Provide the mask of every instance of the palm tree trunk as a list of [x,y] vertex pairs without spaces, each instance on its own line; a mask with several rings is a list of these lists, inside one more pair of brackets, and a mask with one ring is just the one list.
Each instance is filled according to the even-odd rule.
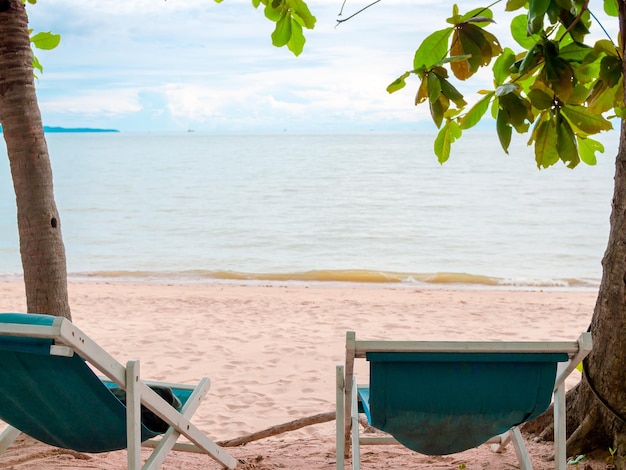
[[27,16],[22,0],[0,0],[0,120],[7,149],[16,198],[18,227],[28,313],[46,313],[71,318],[67,290],[67,278],[65,252],[61,234],[61,225],[54,198],[52,172],[35,90]]

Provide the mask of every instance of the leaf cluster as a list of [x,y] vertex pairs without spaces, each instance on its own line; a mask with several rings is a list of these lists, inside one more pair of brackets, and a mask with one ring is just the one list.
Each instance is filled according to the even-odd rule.
[[[415,52],[412,69],[404,73],[388,86],[387,91],[392,93],[406,86],[406,80],[414,74],[420,81],[415,101],[416,105],[428,101],[432,119],[440,130],[434,144],[435,153],[442,164],[449,159],[452,143],[461,137],[463,131],[477,125],[487,113],[496,121],[496,129],[501,146],[507,154],[513,132],[530,134],[528,144],[533,145],[537,167],[546,168],[560,161],[572,168],[581,162],[596,164],[596,152],[604,150],[602,144],[590,137],[613,128],[609,118],[625,116],[621,50],[607,38],[591,44],[586,43],[592,19],[586,0],[507,0],[505,9],[509,11],[526,10],[511,21],[511,35],[521,49],[517,52],[500,46],[499,40],[485,28],[494,22],[491,8],[474,9],[462,15],[456,4],[448,21],[451,26],[434,32],[426,37]],[[481,97],[470,107],[449,78],[448,70],[457,81],[469,80],[480,69],[491,64],[493,76],[493,89],[479,91]],[[605,0],[605,12],[617,15],[617,0]]]
[[[29,29],[30,42],[33,47],[43,50],[50,50],[56,48],[60,42],[60,35],[47,32],[34,33],[32,29]],[[32,54],[32,63],[33,69],[43,73],[43,67],[33,51]],[[38,0],[22,0],[22,4],[27,4],[35,5]]]
[[[298,56],[303,50],[306,41],[303,32],[303,28],[313,29],[317,20],[311,13],[306,3],[302,0],[252,0],[253,7],[258,8],[262,5],[265,17],[271,21],[276,23],[275,28],[271,35],[273,45],[277,47],[286,46],[294,55]],[[214,0],[219,4],[224,0]]]
[[[56,48],[60,42],[60,35],[49,32],[45,32],[33,33],[33,30],[29,30],[30,37],[30,41],[33,47],[43,50],[50,50]],[[43,68],[33,51],[32,58],[32,62],[33,68],[43,74]],[[31,3],[35,3],[36,0],[27,0]]]

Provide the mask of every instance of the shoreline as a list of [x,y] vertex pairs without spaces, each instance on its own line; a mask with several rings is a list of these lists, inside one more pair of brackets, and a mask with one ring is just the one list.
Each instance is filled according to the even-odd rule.
[[[68,275],[68,284],[99,284],[165,286],[208,286],[259,287],[284,287],[343,288],[375,288],[439,290],[464,291],[470,290],[489,291],[530,291],[579,292],[598,292],[600,282],[577,282],[572,285],[566,282],[546,281],[524,281],[505,283],[442,281],[437,282],[408,280],[409,281],[396,280],[382,281],[340,280],[291,279],[285,275],[285,279],[261,278],[236,279],[205,276],[198,276],[170,275],[170,273],[161,273],[154,275],[132,273],[132,275],[119,274],[109,275],[86,274],[82,275]],[[0,274],[0,283],[23,283],[23,274]]]

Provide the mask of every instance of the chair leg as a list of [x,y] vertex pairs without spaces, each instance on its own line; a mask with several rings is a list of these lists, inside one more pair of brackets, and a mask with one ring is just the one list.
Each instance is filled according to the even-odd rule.
[[141,402],[139,382],[139,361],[129,361],[126,366],[126,397],[127,419],[127,438],[128,470],[141,470]]
[[566,470],[566,416],[565,393],[565,388],[564,383],[561,383],[554,393],[554,401],[553,405],[554,417],[554,434],[555,456],[555,470]]
[[4,452],[15,440],[21,433],[20,430],[9,425],[0,435],[0,454]]
[[[168,430],[164,434],[147,460],[142,469],[146,470],[159,469],[170,450],[173,449],[180,434],[176,429],[170,426]],[[193,415],[199,406],[202,400],[207,394],[210,387],[210,381],[206,378],[200,381],[181,410],[181,414],[188,419]]]
[[352,448],[352,466],[353,470],[360,470],[360,448],[359,433],[358,408],[357,385],[356,376],[353,375],[351,408],[351,426]]
[[[190,421],[191,416],[208,390],[210,383],[208,379],[203,379],[195,390],[193,395],[188,400],[184,409],[184,413],[179,412],[169,405],[145,383],[141,382],[143,405],[147,407],[168,423],[173,430],[167,430],[164,443],[156,443],[157,451],[154,461],[158,460],[160,455],[165,455],[164,450],[170,449],[172,443],[174,449],[192,451],[203,453],[218,462],[223,468],[234,469],[237,465],[237,460],[229,454],[221,447],[214,442]],[[190,441],[192,445],[182,444],[180,447],[174,444],[179,434],[184,436]],[[152,448],[152,443],[149,439],[145,444]],[[149,468],[156,468],[152,464]]]
[[345,458],[345,443],[344,439],[345,433],[345,424],[344,401],[345,400],[344,369],[344,365],[337,365],[336,368],[336,470],[344,470]]
[[520,464],[520,470],[532,470],[532,464],[523,441],[523,438],[519,429],[516,425],[510,431],[512,440],[516,455]]
[[[507,445],[511,442],[512,438],[512,432],[513,431],[509,430],[501,434],[495,438],[496,442],[490,446],[493,452],[499,453],[503,452]],[[491,440],[487,442],[491,442]]]

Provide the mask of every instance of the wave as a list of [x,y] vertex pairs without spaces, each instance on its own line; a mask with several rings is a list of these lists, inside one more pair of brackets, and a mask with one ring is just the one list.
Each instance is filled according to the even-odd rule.
[[293,282],[316,283],[396,284],[412,286],[419,285],[429,286],[462,285],[472,287],[517,287],[548,288],[552,287],[571,288],[597,288],[600,280],[571,278],[563,279],[501,278],[477,274],[448,272],[426,273],[414,273],[368,270],[314,270],[299,272],[271,273],[254,273],[233,271],[186,270],[177,272],[169,271],[103,271],[71,274],[70,279],[94,279],[128,281],[197,283],[210,281],[219,282]]

